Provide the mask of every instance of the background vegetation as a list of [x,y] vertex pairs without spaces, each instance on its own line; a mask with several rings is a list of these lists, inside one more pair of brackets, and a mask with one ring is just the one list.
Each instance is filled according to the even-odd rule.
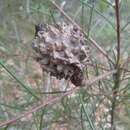
[[[42,74],[41,69],[34,59],[34,53],[31,47],[31,43],[35,33],[34,25],[40,23],[45,23],[52,24],[50,23],[65,21],[66,19],[56,7],[48,0],[0,0],[0,130],[74,130],[129,130],[130,128],[130,79],[129,61],[130,45],[129,47],[130,39],[130,0],[74,0],[56,0],[57,5],[61,8],[87,33],[86,37],[90,46],[91,56],[91,63],[85,73],[89,80],[115,69],[118,72],[100,80],[94,84],[81,88],[77,91],[63,96],[67,91],[75,87],[73,85],[65,81],[59,81],[46,74]],[[107,53],[107,58],[94,46],[91,40],[91,36]],[[119,13],[117,8],[119,4],[120,11]],[[117,19],[118,12],[120,16],[120,19]],[[46,105],[44,107],[40,107],[44,104],[44,100]],[[120,23],[120,28],[116,25]],[[108,60],[108,55],[112,59]],[[53,101],[49,99],[56,99]],[[26,113],[23,115],[20,113]],[[120,38],[121,42],[118,41]]]

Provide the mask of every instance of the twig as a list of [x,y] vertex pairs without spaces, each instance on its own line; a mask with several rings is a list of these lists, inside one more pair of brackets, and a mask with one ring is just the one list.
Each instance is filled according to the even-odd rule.
[[118,72],[116,70],[112,70],[112,71],[106,73],[96,77],[97,78],[93,78],[91,79],[86,81],[85,84],[86,85],[91,85],[96,82],[100,80],[102,80],[108,76],[112,74],[114,74]]
[[116,17],[117,31],[117,66],[119,66],[120,58],[120,18],[119,5],[119,0],[115,0],[116,8],[115,6],[116,13]]
[[112,103],[111,118],[111,130],[116,130],[116,127],[114,123],[115,114],[116,104],[118,91],[120,84],[120,70],[121,72],[120,65],[120,17],[119,4],[119,0],[115,0],[115,8],[116,20],[117,34],[117,59],[115,67],[117,70],[117,72],[114,77],[115,78],[114,82],[115,81],[113,89],[113,98]]
[[87,35],[88,39],[90,35],[90,32],[92,20],[94,7],[94,3],[93,3],[91,8],[90,9],[90,15],[88,27],[88,33],[87,31],[88,37]]
[[[30,110],[22,114],[21,114],[15,118],[13,119],[11,119],[2,123],[0,123],[0,127],[4,127],[11,124],[16,122],[18,120],[29,115],[30,114],[36,112],[41,109],[42,109],[48,105],[50,105],[56,103],[56,101],[58,101],[62,98],[66,96],[70,95],[74,92],[75,92],[80,89],[80,87],[76,87],[72,89],[73,90],[68,91],[65,93],[60,97],[57,97],[53,98],[55,97],[50,98],[42,103],[41,105],[34,107]],[[116,74],[116,70],[112,70],[112,71],[106,73],[91,79],[86,81],[85,84],[86,82],[85,86],[91,85],[100,80],[104,79],[109,76],[114,74],[115,72]]]

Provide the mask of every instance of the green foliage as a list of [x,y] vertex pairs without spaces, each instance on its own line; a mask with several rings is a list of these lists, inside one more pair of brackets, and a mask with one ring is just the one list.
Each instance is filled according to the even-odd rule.
[[109,6],[106,2],[108,1],[106,0],[100,0],[99,2],[99,6],[100,10],[102,13],[107,10]]

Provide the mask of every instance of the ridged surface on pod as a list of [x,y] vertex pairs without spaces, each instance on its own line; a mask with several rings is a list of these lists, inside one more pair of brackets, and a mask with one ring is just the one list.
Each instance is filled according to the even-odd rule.
[[35,39],[33,41],[32,45],[33,49],[37,52],[38,55],[36,59],[40,64],[43,71],[45,71],[51,75],[57,77],[55,78],[61,79],[63,78],[67,80],[69,79],[73,84],[77,86],[81,86],[84,79],[83,71],[85,70],[89,61],[89,48],[87,44],[84,39],[86,39],[85,38],[82,32],[75,26],[71,24],[61,23],[63,24],[51,25],[41,25],[43,24],[36,25]]

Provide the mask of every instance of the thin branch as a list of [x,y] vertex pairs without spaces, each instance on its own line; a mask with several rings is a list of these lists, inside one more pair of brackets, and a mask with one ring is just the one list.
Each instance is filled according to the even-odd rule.
[[90,33],[90,32],[92,20],[94,7],[94,3],[93,3],[91,8],[90,9],[90,15],[88,27],[88,33],[87,31],[88,37],[89,39]]
[[112,97],[113,97],[112,103],[111,118],[111,130],[116,130],[116,127],[114,121],[115,121],[114,117],[115,119],[115,112],[117,99],[117,95],[119,90],[120,84],[120,70],[121,72],[120,63],[120,17],[119,4],[119,0],[115,0],[115,9],[116,21],[117,39],[117,59],[115,67],[117,70],[117,72],[114,77],[115,81],[114,79],[113,95]]
[[119,65],[120,57],[120,17],[119,4],[119,0],[115,0],[116,8],[115,6],[116,13],[116,17],[117,31],[117,65]]
[[[48,105],[54,104],[55,103],[61,99],[62,98],[66,96],[70,95],[74,92],[75,92],[80,89],[80,87],[76,87],[72,89],[73,90],[68,91],[65,93],[60,97],[54,97],[56,98],[52,97],[47,100],[43,101],[41,105],[33,107],[32,109],[22,114],[21,114],[15,118],[9,120],[2,123],[0,123],[0,127],[4,127],[11,124],[16,122],[16,121],[21,119],[22,118],[27,116],[32,113],[36,112],[41,109],[42,109]],[[112,71],[106,73],[91,79],[86,81],[85,84],[85,86],[91,85],[100,80],[104,79],[109,76],[114,74],[115,72],[116,74],[116,70],[112,70]]]
[[121,31],[123,31],[127,28],[130,23],[130,21],[128,22],[122,27]]
[[96,77],[97,78],[93,78],[89,80],[88,79],[85,83],[85,87],[87,85],[91,85],[96,82],[100,80],[102,80],[108,76],[114,74],[118,72],[116,70],[112,70],[112,71],[106,73]]
[[81,27],[84,31],[84,5],[82,1],[81,7],[82,5],[81,16]]

